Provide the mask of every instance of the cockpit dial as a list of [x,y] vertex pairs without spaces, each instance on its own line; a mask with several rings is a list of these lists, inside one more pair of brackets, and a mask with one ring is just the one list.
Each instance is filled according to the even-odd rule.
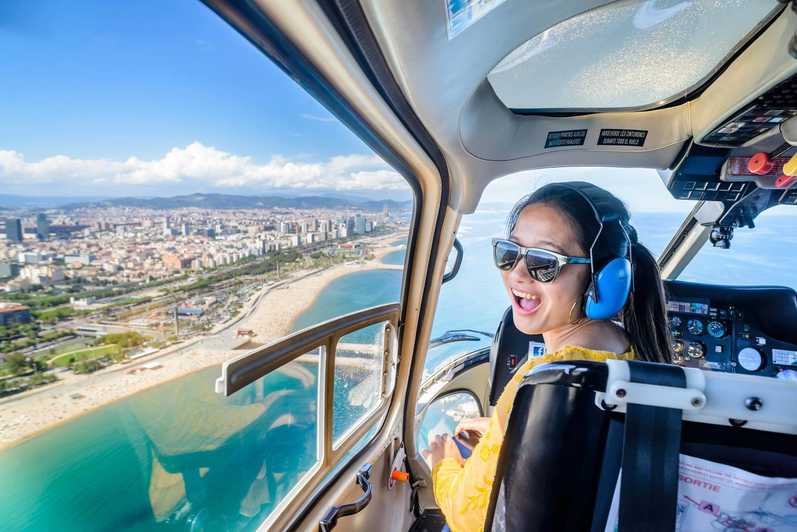
[[690,334],[696,336],[702,335],[704,330],[704,325],[702,321],[698,319],[690,319],[687,323],[687,329]]
[[721,322],[717,321],[712,321],[707,324],[707,331],[709,335],[715,338],[720,338],[724,337],[726,333],[726,329],[725,325]]
[[705,349],[702,343],[698,342],[689,342],[686,349],[686,353],[689,358],[694,359],[700,358],[704,357],[705,353]]
[[678,363],[682,362],[684,359],[685,343],[681,340],[674,340],[672,344],[672,354],[673,362]]

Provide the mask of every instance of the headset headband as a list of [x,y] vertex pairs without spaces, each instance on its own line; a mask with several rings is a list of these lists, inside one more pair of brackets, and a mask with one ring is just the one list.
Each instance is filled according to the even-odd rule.
[[[593,184],[579,181],[572,182],[552,183],[542,188],[562,188],[578,194],[590,207],[599,225],[598,231],[589,249],[593,296],[596,301],[600,299],[596,279],[602,264],[596,266],[596,261],[605,262],[607,258],[625,258],[632,264],[632,246],[636,241],[636,233],[628,222],[628,216],[615,207],[617,200],[606,191]],[[604,240],[613,236],[606,233],[612,230],[606,227],[616,224],[617,232],[624,240],[625,253],[620,254],[619,249],[609,250],[607,243],[602,250],[597,248],[602,236]],[[595,257],[598,250],[599,255]]]

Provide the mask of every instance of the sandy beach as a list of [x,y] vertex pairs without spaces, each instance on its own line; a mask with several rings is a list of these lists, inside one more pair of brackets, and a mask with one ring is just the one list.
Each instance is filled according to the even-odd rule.
[[218,327],[215,334],[196,338],[160,351],[131,363],[116,365],[89,375],[76,375],[67,371],[59,374],[60,382],[37,390],[0,400],[0,449],[12,446],[56,425],[73,419],[92,410],[154,386],[222,362],[245,351],[233,349],[245,341],[235,336],[238,329],[250,329],[257,335],[248,340],[257,344],[267,344],[287,334],[294,320],[311,305],[321,291],[334,280],[349,273],[377,269],[401,269],[401,266],[384,264],[380,261],[386,254],[402,248],[388,244],[396,240],[397,235],[390,235],[367,241],[374,256],[373,260],[341,264],[316,272],[296,272],[290,277],[270,286],[263,287],[239,316]]

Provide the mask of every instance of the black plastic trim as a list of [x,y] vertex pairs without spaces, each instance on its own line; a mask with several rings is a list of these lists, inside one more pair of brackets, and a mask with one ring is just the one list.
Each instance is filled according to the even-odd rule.
[[445,283],[455,278],[459,271],[463,258],[464,251],[461,242],[456,238],[455,238],[453,246],[457,253],[454,266],[453,265],[452,271],[445,274],[442,279],[442,283]]
[[372,464],[364,464],[360,469],[355,476],[356,483],[360,486],[363,491],[363,495],[352,503],[333,506],[326,512],[324,516],[319,522],[319,528],[321,532],[329,532],[335,528],[339,518],[356,514],[365,509],[371,501],[373,492],[370,480]]

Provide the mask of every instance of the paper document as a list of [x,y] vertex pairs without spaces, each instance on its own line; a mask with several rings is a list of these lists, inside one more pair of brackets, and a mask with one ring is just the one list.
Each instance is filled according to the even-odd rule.
[[[680,459],[677,509],[675,530],[679,532],[717,531],[772,532],[797,531],[797,479],[772,478],[760,476],[737,468],[681,454]],[[620,481],[618,477],[605,532],[616,532],[618,524]]]

